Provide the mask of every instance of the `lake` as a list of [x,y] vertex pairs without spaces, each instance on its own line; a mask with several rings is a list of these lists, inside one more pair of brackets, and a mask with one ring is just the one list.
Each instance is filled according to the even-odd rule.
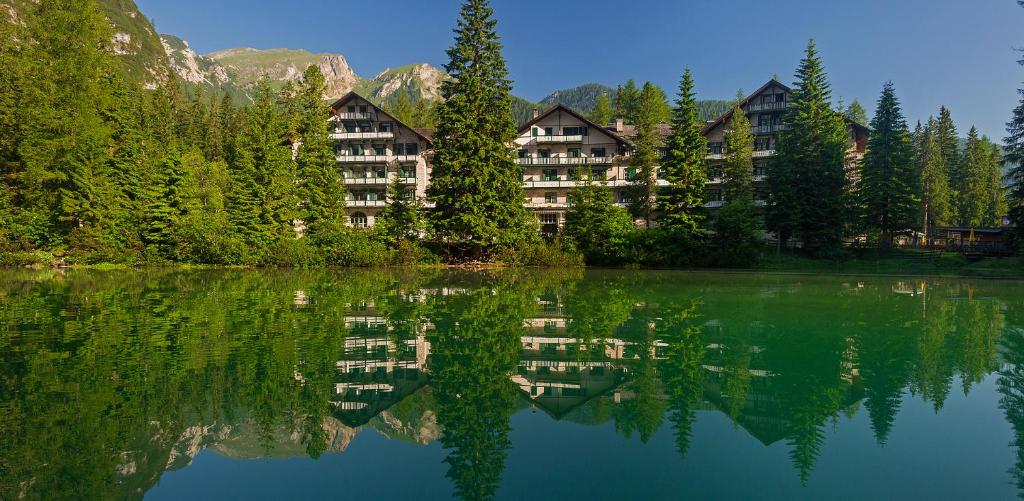
[[367,499],[892,499],[1012,499],[1024,493],[1024,282],[940,278],[584,270],[428,271],[4,271],[0,280],[0,499]]

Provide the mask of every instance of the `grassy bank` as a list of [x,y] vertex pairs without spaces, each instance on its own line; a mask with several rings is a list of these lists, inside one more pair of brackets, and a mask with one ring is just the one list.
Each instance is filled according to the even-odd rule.
[[1005,258],[986,258],[976,261],[971,261],[956,253],[946,252],[939,254],[923,251],[898,249],[886,252],[872,251],[850,256],[846,259],[834,260],[813,259],[790,253],[777,254],[769,252],[755,265],[750,268],[759,271],[775,271],[821,273],[888,274],[934,274],[999,278],[1024,278],[1024,259],[1019,257]]

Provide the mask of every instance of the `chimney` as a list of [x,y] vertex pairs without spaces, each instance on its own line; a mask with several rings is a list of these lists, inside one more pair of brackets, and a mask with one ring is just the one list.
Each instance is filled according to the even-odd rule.
[[619,133],[623,133],[625,128],[624,118],[618,117],[615,120],[615,132]]
[[537,108],[533,108],[532,111],[532,119],[535,119],[539,117],[540,113],[539,109]]

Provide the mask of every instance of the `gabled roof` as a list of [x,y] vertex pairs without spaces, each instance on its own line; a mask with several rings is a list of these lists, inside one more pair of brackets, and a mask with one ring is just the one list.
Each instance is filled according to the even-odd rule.
[[[787,92],[792,92],[791,88],[774,78],[770,79],[770,80],[755,91],[747,96],[740,104],[740,108],[747,107],[754,98],[762,93],[770,87],[775,86],[780,87]],[[729,119],[733,112],[734,107],[730,107],[728,111],[716,120],[707,124],[701,132],[705,134],[715,127]]]
[[578,119],[591,128],[599,131],[626,145],[632,145],[632,142],[614,131],[610,130],[606,127],[595,123],[568,107],[560,103],[556,104],[521,126],[518,131],[520,135],[530,130],[532,126],[536,124],[548,116],[558,111],[563,111]]
[[433,143],[432,138],[424,133],[425,129],[420,129],[414,128],[404,123],[372,102],[372,101],[354,91],[351,91],[346,94],[334,102],[330,107],[332,112],[336,112],[349,101],[355,98],[358,98],[366,102],[381,114],[386,116],[399,125],[411,131],[426,142],[432,147]]
[[[762,93],[770,87],[779,87],[788,92],[794,92],[790,87],[780,82],[777,79],[773,78],[745,98],[740,104],[741,109],[747,107],[754,98]],[[731,117],[734,107],[731,107],[727,112],[714,121],[710,122],[703,128],[702,133],[706,134],[719,125],[725,122]],[[845,121],[855,129],[859,129],[866,132],[870,132],[871,128],[863,124],[857,122],[844,115]]]

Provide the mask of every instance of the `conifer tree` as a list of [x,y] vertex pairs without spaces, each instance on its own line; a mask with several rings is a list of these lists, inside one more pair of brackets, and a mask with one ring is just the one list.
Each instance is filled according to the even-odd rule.
[[844,115],[851,120],[862,125],[867,125],[869,121],[867,118],[866,111],[856,98],[844,111]]
[[652,221],[657,192],[656,167],[660,159],[661,140],[658,131],[658,127],[662,113],[659,92],[652,83],[646,82],[640,94],[635,120],[636,133],[633,138],[634,150],[630,160],[631,177],[629,189],[630,209],[633,216],[644,220],[645,226],[649,228]]
[[399,121],[412,127],[418,127],[416,114],[416,110],[407,92],[399,92],[393,103],[389,106],[387,111]]
[[949,109],[942,105],[934,130],[946,170],[946,179],[949,184],[951,221],[957,224],[961,219],[959,214],[963,201],[961,193],[964,189],[963,159],[959,146],[959,138],[957,130]]
[[422,204],[412,191],[407,188],[401,176],[396,173],[389,185],[387,197],[389,202],[377,218],[376,228],[390,246],[397,246],[402,242],[409,242],[418,240],[424,229],[423,221],[421,216]]
[[717,212],[714,227],[715,231],[714,242],[716,248],[723,250],[716,257],[718,264],[728,266],[749,264],[756,256],[759,243],[759,225],[754,213],[752,184],[753,174],[753,165],[752,161],[754,137],[745,112],[738,104],[743,100],[738,100],[732,112],[725,137],[726,157],[723,168],[725,205]]
[[[1007,124],[1007,135],[1004,139],[1004,154],[1003,161],[1009,168],[1006,179],[1008,187],[1007,201],[1008,209],[1011,219],[1016,225],[1015,237],[1018,243],[1023,242],[1024,224],[1024,87],[1017,90],[1021,97],[1017,107],[1013,110],[1011,119]],[[1024,58],[1018,62],[1024,67]]]
[[989,141],[990,154],[987,166],[987,180],[988,202],[983,223],[984,226],[993,227],[999,227],[1002,223],[1002,218],[1006,215],[1007,209],[1005,195],[1005,188],[1003,183],[1002,162],[1002,153],[999,146]]
[[296,154],[300,211],[299,217],[303,222],[306,234],[316,241],[320,235],[333,235],[343,228],[345,187],[337,163],[332,142],[328,133],[328,116],[322,100],[325,87],[325,80],[317,65],[310,65],[304,73],[302,82],[297,90],[297,130],[299,143]]
[[935,233],[935,228],[947,225],[951,217],[951,199],[946,167],[941,143],[938,137],[937,130],[938,125],[934,118],[930,118],[921,138],[921,143],[918,149],[918,167],[920,174],[921,200],[922,206],[921,214],[922,220],[921,232],[928,237],[933,237]]
[[613,203],[612,193],[607,186],[595,182],[588,176],[568,194],[569,209],[566,214],[563,232],[566,243],[582,253],[589,264],[604,265],[619,264],[629,236],[635,229],[633,221],[627,211]]
[[881,235],[880,244],[886,247],[891,247],[894,233],[899,230],[913,227],[919,213],[918,176],[914,168],[914,149],[911,136],[892,83],[888,82],[884,87],[871,125],[872,129],[861,170],[861,178],[857,188],[858,201],[865,227],[879,231]]
[[752,185],[753,181],[753,148],[754,139],[749,121],[744,110],[737,105],[733,109],[726,132],[725,141],[727,152],[723,168],[725,178],[724,182],[723,191],[726,201],[744,198],[753,199]]
[[829,103],[831,89],[813,40],[808,45],[805,56],[797,72],[793,101],[785,116],[785,129],[778,135],[777,154],[769,165],[772,202],[768,207],[767,220],[770,228],[784,241],[793,236],[802,240],[805,251],[811,254],[828,254],[840,245],[845,220],[844,207],[847,180],[844,167],[847,144],[847,130],[842,116],[834,111]]
[[625,85],[619,87],[617,92],[615,106],[616,115],[629,123],[636,123],[640,102],[640,97],[641,91],[634,79],[629,79]]
[[600,93],[597,98],[595,106],[591,111],[588,118],[593,122],[599,125],[604,126],[609,124],[613,118],[614,112],[611,106],[611,101],[606,93]]
[[428,192],[429,200],[436,205],[429,214],[434,235],[462,257],[474,259],[489,258],[500,249],[512,247],[537,238],[536,223],[523,204],[524,196],[520,169],[509,146],[518,134],[512,111],[511,86],[492,10],[487,0],[467,0],[462,7],[455,31],[455,42],[447,52],[450,60],[445,69],[453,77],[442,84],[443,103],[439,104],[437,129],[434,136],[434,152],[432,182]]
[[251,250],[257,254],[264,251],[268,245],[281,238],[293,236],[292,225],[296,207],[295,188],[295,170],[291,149],[287,144],[288,120],[280,113],[268,80],[264,79],[258,85],[253,106],[247,114],[245,129],[239,136],[231,167],[232,187],[228,198],[229,216],[234,231]]
[[705,158],[707,151],[707,141],[702,133],[703,125],[694,91],[694,83],[691,71],[686,68],[681,79],[678,93],[671,119],[672,130],[667,140],[665,155],[661,163],[662,176],[670,185],[661,190],[658,200],[659,223],[670,231],[684,231],[692,233],[698,230],[702,217],[703,194],[707,178],[705,167]]
[[991,150],[987,140],[980,137],[976,128],[972,127],[969,132],[959,172],[962,177],[959,183],[958,204],[957,216],[959,225],[971,227],[983,226],[983,220],[991,202],[989,186],[989,177],[988,166],[991,160]]

